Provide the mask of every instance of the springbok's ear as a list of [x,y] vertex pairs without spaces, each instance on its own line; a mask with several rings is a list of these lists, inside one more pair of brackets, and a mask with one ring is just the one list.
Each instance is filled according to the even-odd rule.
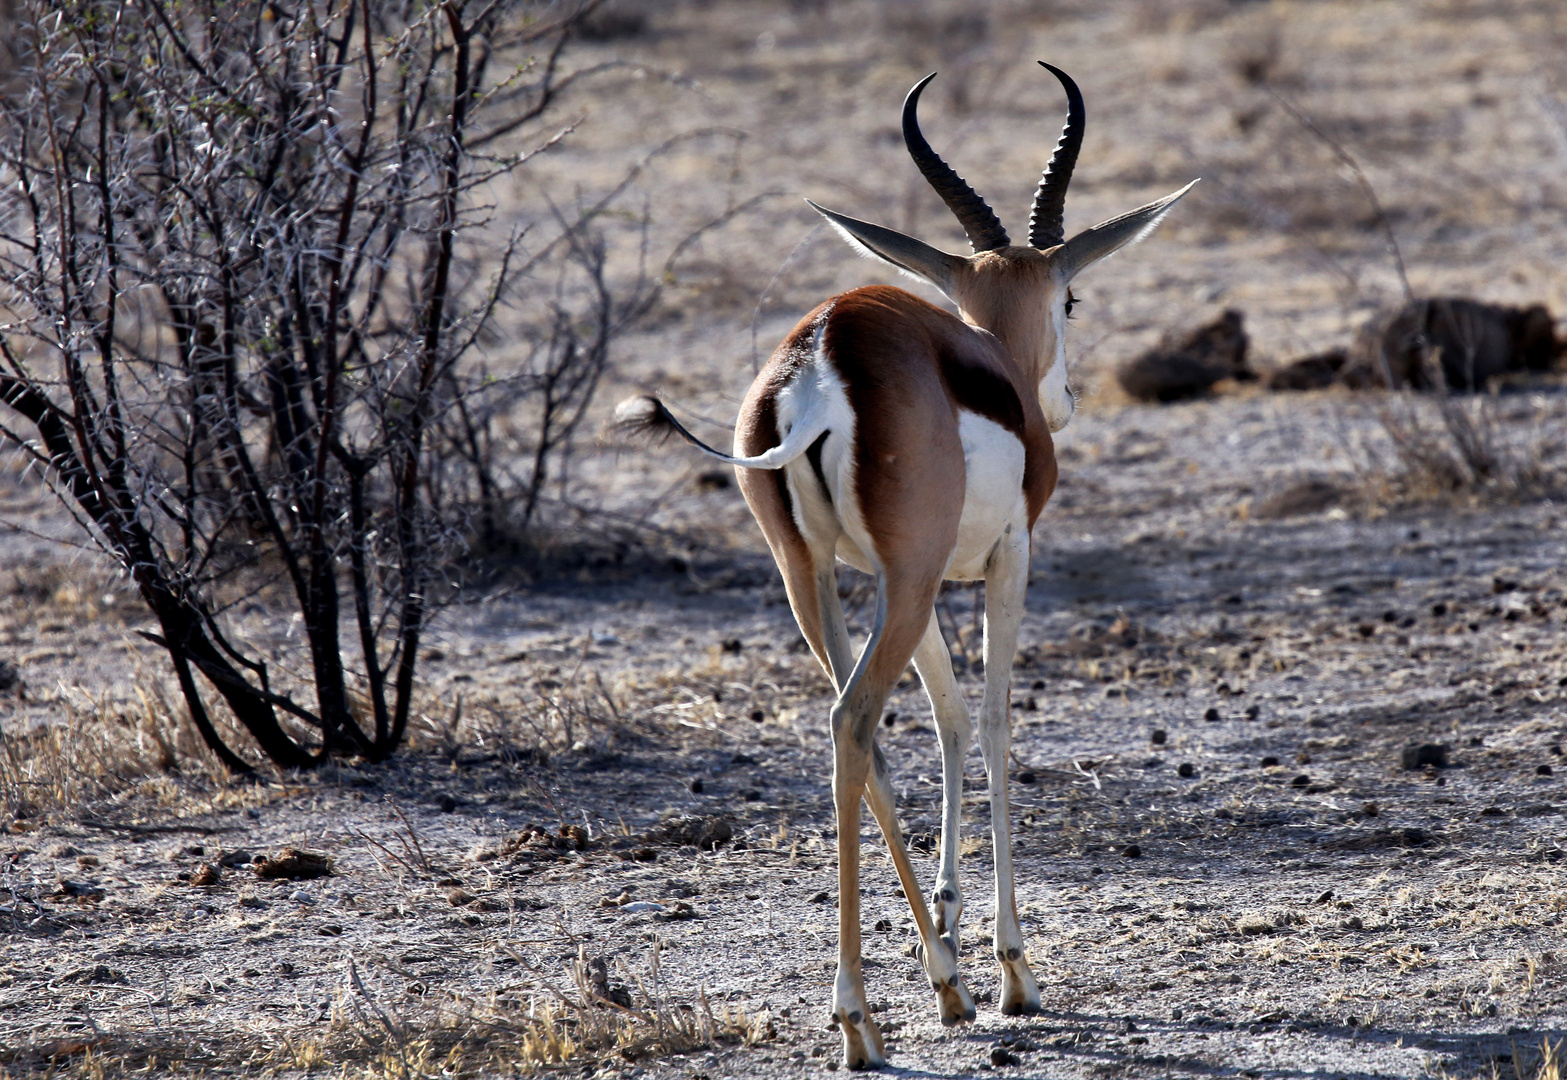
[[943,252],[905,234],[828,210],[810,201],[806,200],[860,255],[888,263],[902,271],[926,281],[950,296],[956,265],[967,261],[963,257]]
[[1055,255],[1055,261],[1067,282],[1079,272],[1127,245],[1141,240],[1150,235],[1173,205],[1199,181],[1194,180],[1180,190],[1166,197],[1091,227],[1068,240]]

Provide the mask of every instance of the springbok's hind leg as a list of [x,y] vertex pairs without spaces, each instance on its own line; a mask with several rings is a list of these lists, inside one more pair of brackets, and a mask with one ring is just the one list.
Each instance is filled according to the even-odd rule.
[[887,763],[879,747],[873,743],[873,762],[865,797],[881,828],[902,887],[915,920],[920,940],[919,960],[938,997],[941,1021],[945,1027],[974,1020],[976,1014],[973,1001],[959,974],[956,955],[939,937],[931,914],[925,903],[896,817],[894,796],[887,773]]
[[832,1019],[840,1028],[844,1042],[843,1063],[850,1069],[875,1068],[885,1064],[885,1050],[878,1027],[870,1017],[862,973],[859,879],[860,853],[860,807],[871,763],[871,725],[864,723],[864,695],[853,688],[834,707],[831,720],[834,749],[833,789],[838,843],[839,934],[838,965],[834,983]]
[[1007,1016],[1038,1011],[1041,1001],[1037,983],[1029,967],[1016,911],[1011,853],[1007,766],[1010,740],[1010,684],[1027,584],[1029,543],[1026,519],[1018,516],[993,552],[986,574],[984,639],[985,685],[979,736],[989,787],[996,890],[994,949],[1002,971],[1001,1012]]
[[952,670],[950,654],[942,637],[936,615],[932,610],[923,636],[915,653],[914,662],[932,706],[942,758],[943,806],[939,854],[939,870],[932,897],[937,932],[956,960],[959,952],[959,921],[963,908],[958,869],[962,802],[963,761],[971,742],[973,727]]

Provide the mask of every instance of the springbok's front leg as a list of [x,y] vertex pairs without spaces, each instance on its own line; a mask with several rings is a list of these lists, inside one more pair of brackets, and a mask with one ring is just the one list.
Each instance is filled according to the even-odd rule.
[[990,800],[995,877],[995,952],[1002,969],[1001,1012],[1007,1016],[1037,1011],[1041,1001],[1036,981],[1028,965],[1016,911],[1011,853],[1007,766],[1010,740],[1010,684],[1026,590],[1030,549],[1028,530],[1021,510],[998,543],[986,571],[984,653],[986,681],[980,723],[980,745],[987,773]]

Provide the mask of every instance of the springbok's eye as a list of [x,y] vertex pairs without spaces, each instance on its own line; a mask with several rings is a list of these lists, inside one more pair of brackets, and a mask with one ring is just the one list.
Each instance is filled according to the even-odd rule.
[[1074,294],[1069,290],[1064,308],[1065,314],[1068,319],[1072,318],[1075,305],[1077,301]]

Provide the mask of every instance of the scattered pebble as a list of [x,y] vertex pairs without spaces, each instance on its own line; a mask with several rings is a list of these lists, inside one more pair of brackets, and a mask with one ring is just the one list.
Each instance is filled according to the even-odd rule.
[[1217,707],[1209,707],[1204,714],[1204,720],[1208,722],[1216,722],[1220,720],[1220,715]]
[[314,904],[315,900],[307,891],[300,889],[289,894],[289,899],[297,903],[308,905]]
[[990,1050],[989,1059],[990,1064],[995,1067],[1000,1067],[1020,1064],[1021,1060],[1018,1056],[1003,1046],[997,1045]]
[[1304,788],[1310,786],[1311,780],[1307,774],[1301,774],[1294,777],[1290,783],[1292,787],[1299,788]]
[[450,886],[445,891],[445,895],[450,904],[456,908],[470,904],[476,899],[475,895],[458,886]]
[[664,905],[650,901],[634,901],[620,906],[621,910],[629,914],[654,913],[664,912]]
[[690,792],[694,794],[700,794],[704,792],[705,788],[705,783],[701,778],[697,777],[689,780],[687,785]]
[[1244,715],[1247,720],[1254,721],[1259,718],[1261,710],[1259,705],[1253,704],[1246,708]]
[[1017,774],[1017,781],[1021,784],[1026,785],[1030,785],[1036,782],[1037,778],[1035,773],[1029,770],[1025,770]]
[[1136,858],[1141,856],[1142,852],[1140,846],[1136,844],[1129,844],[1121,852],[1122,856],[1128,858]]
[[263,857],[255,861],[255,873],[259,878],[272,879],[307,880],[331,875],[332,869],[332,860],[324,855],[306,852],[296,848],[287,848],[272,857]]
[[1164,745],[1167,740],[1167,732],[1163,729],[1154,729],[1150,735],[1150,742],[1156,745]]
[[191,884],[195,886],[209,887],[218,885],[221,879],[221,875],[218,869],[210,863],[203,861],[198,866],[191,878]]
[[1189,778],[1195,775],[1196,769],[1192,763],[1188,762],[1181,762],[1177,768],[1177,774],[1183,778]]
[[1279,757],[1273,755],[1269,755],[1262,758],[1259,766],[1265,768],[1277,767],[1280,763]]
[[1545,776],[1549,776],[1553,775],[1553,769],[1551,765],[1547,764],[1541,764],[1536,767],[1535,772],[1538,775]]
[[1448,751],[1445,745],[1427,743],[1407,746],[1401,752],[1402,767],[1406,770],[1413,770],[1428,767],[1445,768],[1449,765]]
[[1265,934],[1271,932],[1275,927],[1273,920],[1263,913],[1259,912],[1245,913],[1237,919],[1236,926],[1237,931],[1243,935],[1248,936]]

